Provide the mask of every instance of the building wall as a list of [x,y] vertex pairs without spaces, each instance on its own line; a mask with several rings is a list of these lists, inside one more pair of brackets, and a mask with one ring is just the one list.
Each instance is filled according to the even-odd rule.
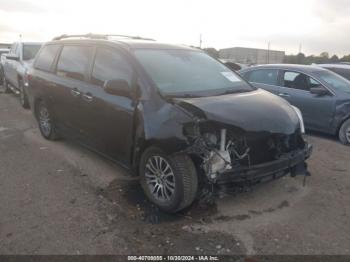
[[219,50],[219,58],[224,59],[229,59],[233,61],[238,63],[249,64],[253,64],[282,63],[284,59],[285,53],[284,51],[280,51],[260,49],[236,47],[232,48],[223,49]]

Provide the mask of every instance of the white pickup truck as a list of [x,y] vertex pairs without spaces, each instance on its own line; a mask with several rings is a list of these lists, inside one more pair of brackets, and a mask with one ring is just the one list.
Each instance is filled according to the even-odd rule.
[[25,74],[28,67],[32,62],[36,54],[39,50],[42,44],[37,42],[16,42],[12,44],[12,45],[8,54],[2,55],[1,60],[1,66],[4,73],[4,84],[5,92],[13,91],[15,93],[20,94],[20,99],[21,105],[25,108],[29,108],[25,87],[23,79]]

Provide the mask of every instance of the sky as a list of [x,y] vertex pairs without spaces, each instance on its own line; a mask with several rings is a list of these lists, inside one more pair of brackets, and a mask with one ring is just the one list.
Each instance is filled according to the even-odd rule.
[[286,51],[287,54],[297,54],[301,45],[302,52],[308,55],[313,54],[317,55],[324,51],[341,56],[350,53],[350,0],[217,0],[89,0],[0,0],[0,42],[12,42],[18,40],[21,33],[23,41],[47,41],[58,35],[65,34],[104,33],[134,35],[152,38],[163,42],[198,46],[200,35],[202,35],[202,47],[213,47],[217,49],[239,46],[258,48],[267,48],[269,41],[271,49]]

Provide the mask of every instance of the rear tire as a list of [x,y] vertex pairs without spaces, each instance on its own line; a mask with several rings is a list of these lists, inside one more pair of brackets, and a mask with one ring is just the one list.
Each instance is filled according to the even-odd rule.
[[198,179],[196,169],[190,157],[186,155],[178,155],[168,156],[158,148],[152,147],[144,152],[141,158],[140,165],[140,177],[141,185],[148,199],[158,207],[165,212],[174,213],[183,209],[191,205],[197,195],[198,187]]
[[21,80],[19,80],[18,83],[19,83],[20,95],[20,101],[21,105],[24,109],[28,109],[30,108],[27,94],[25,90],[23,81]]
[[350,119],[347,119],[342,125],[339,131],[339,139],[342,144],[346,145],[350,145]]
[[40,101],[36,107],[36,108],[35,112],[39,127],[39,129],[43,137],[48,140],[57,140],[60,138],[57,132],[53,116],[46,104],[42,101]]

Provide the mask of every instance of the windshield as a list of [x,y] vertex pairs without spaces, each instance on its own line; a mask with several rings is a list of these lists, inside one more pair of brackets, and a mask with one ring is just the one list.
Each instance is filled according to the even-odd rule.
[[341,91],[350,93],[350,81],[330,71],[319,71],[321,72],[317,72],[317,74],[321,80],[322,80],[328,84],[331,88]]
[[244,92],[253,90],[253,88],[245,82],[235,73],[205,53],[197,51],[187,50],[138,49],[134,51],[136,57],[163,94],[175,96],[204,96],[219,95],[227,93]]
[[29,60],[33,59],[40,48],[42,46],[39,44],[25,44],[23,47],[23,60]]

